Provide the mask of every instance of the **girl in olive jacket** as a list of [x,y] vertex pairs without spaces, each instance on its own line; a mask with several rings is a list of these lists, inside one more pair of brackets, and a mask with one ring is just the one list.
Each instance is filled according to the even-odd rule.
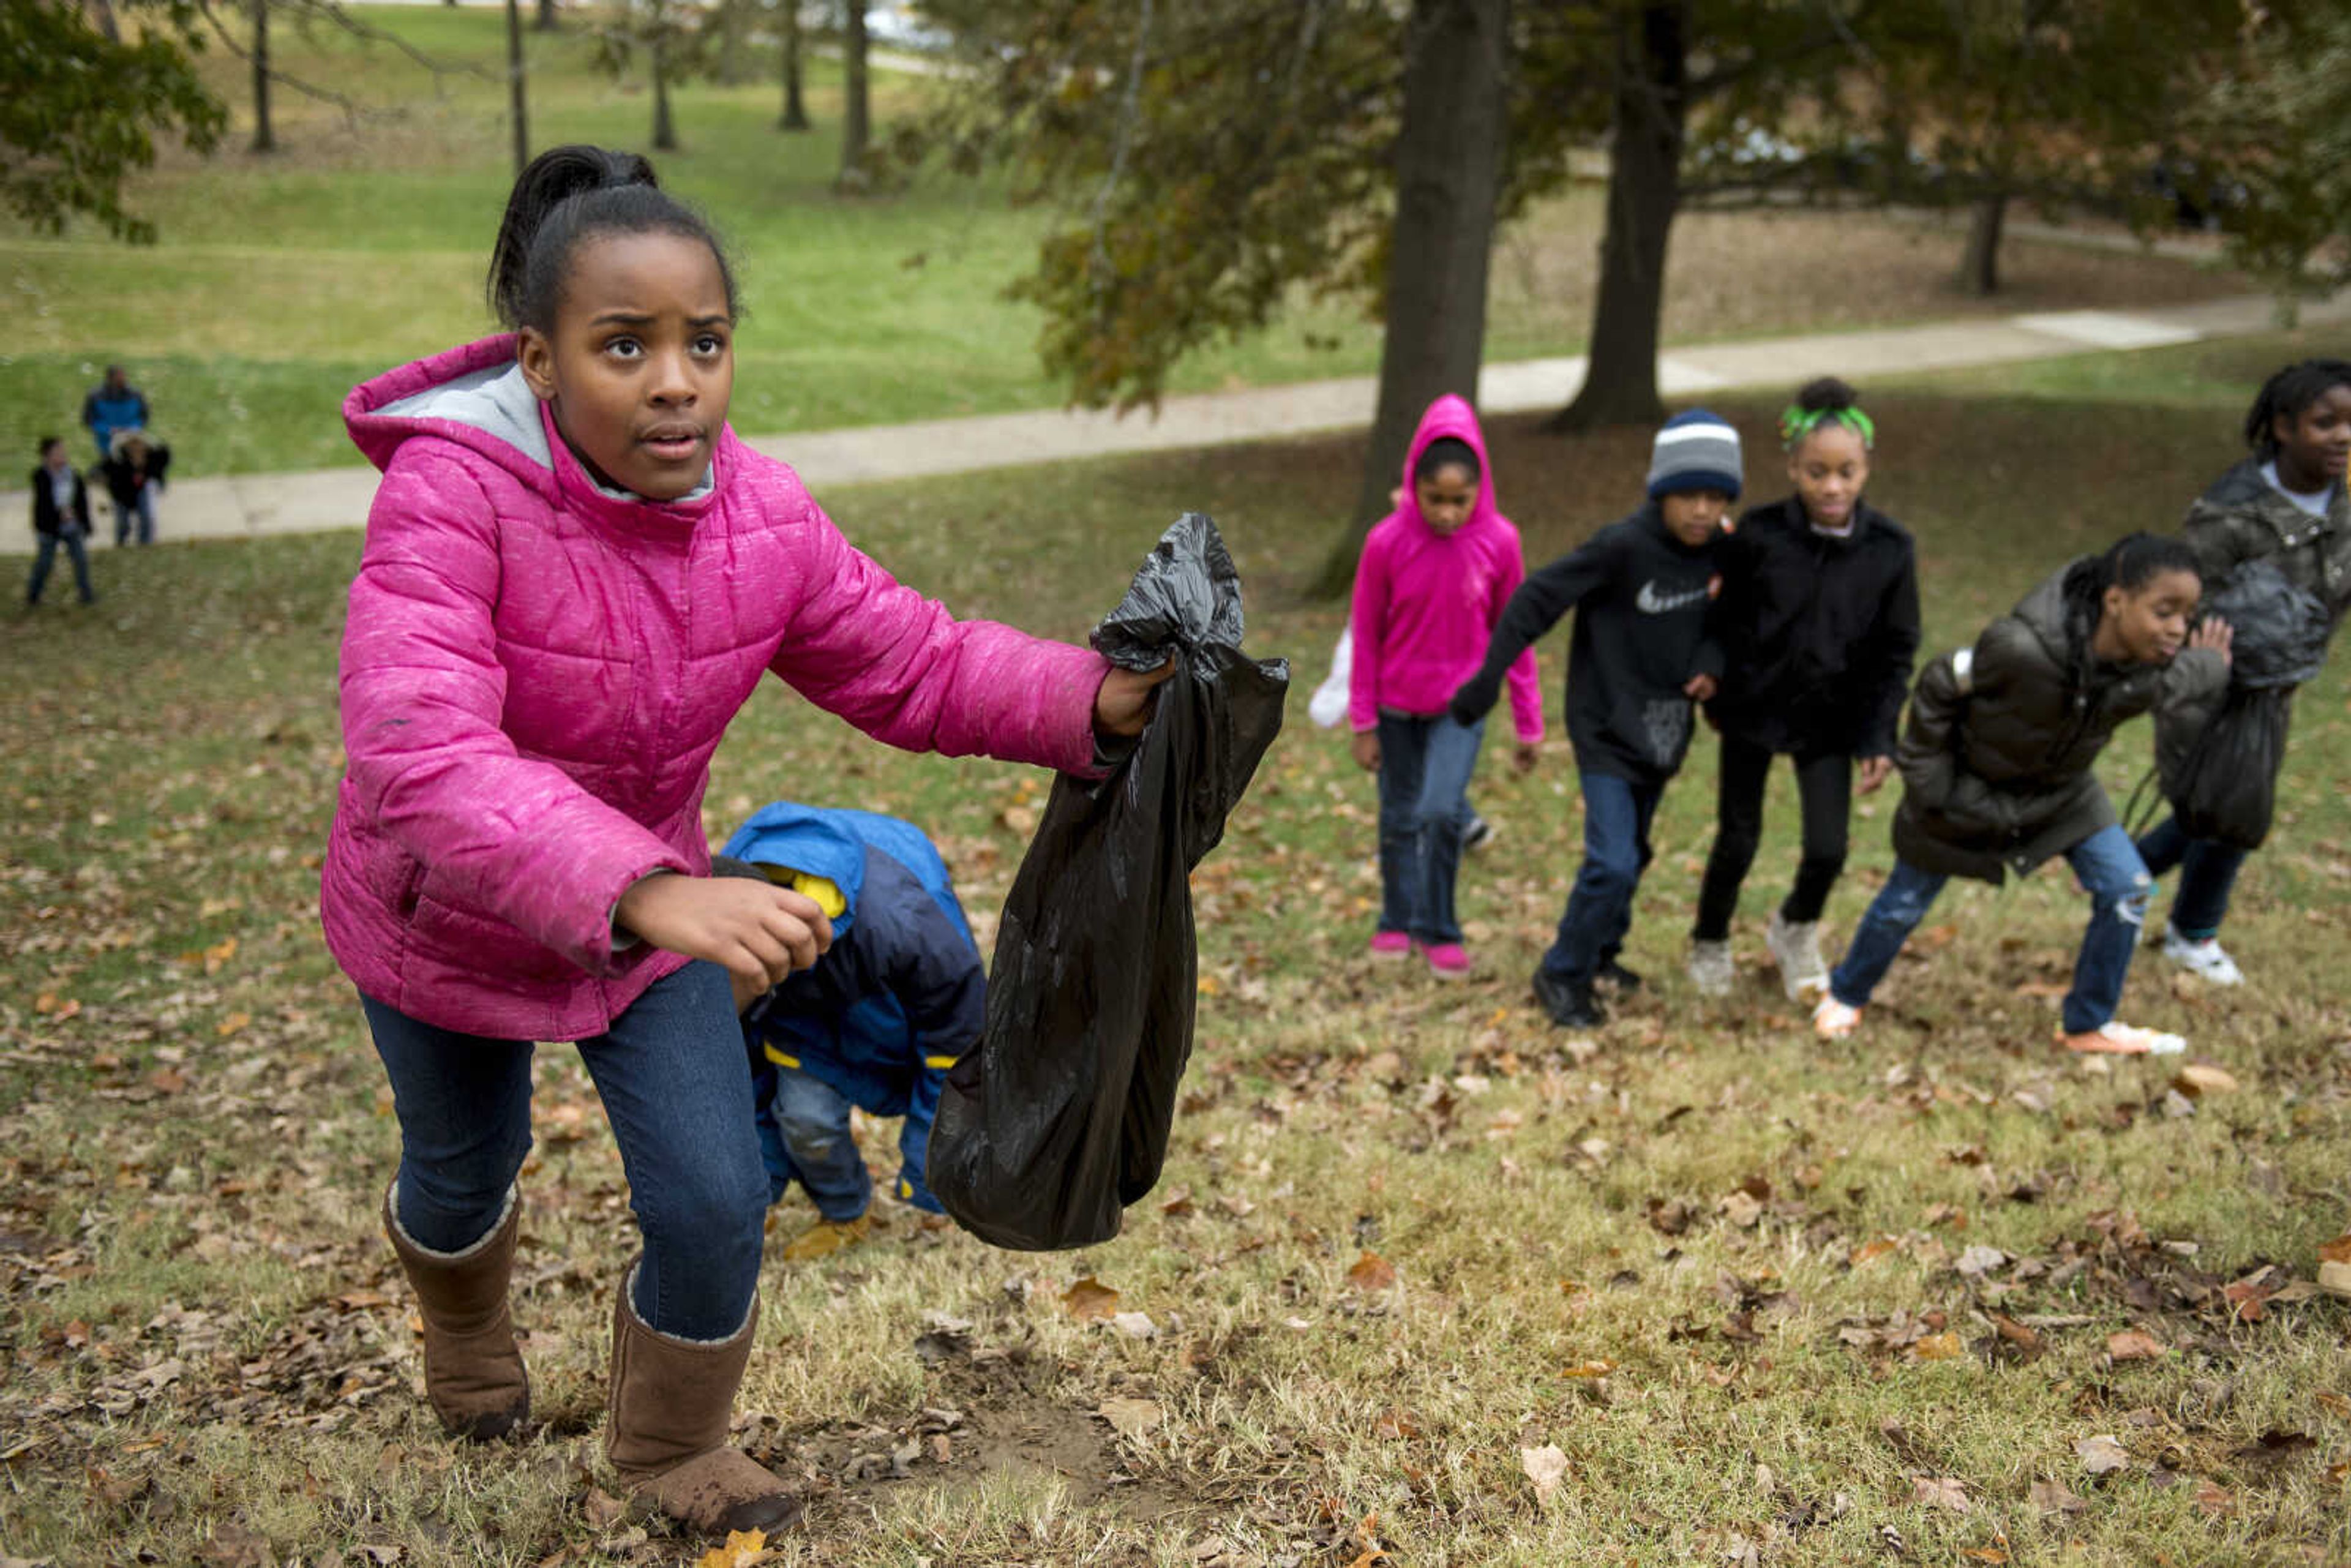
[[2114,1018],[2151,892],[2151,879],[2091,767],[2120,723],[2160,706],[2176,721],[2165,727],[2175,744],[2190,743],[2226,690],[2231,632],[2223,622],[2189,624],[2201,591],[2194,555],[2179,541],[2135,533],[2100,556],[2082,558],[2040,585],[1968,648],[1934,661],[1919,677],[1896,759],[1906,791],[1892,831],[1896,863],[1861,922],[1813,1016],[1817,1034],[1839,1040],[1853,1032],[1874,990],[1950,875],[1999,883],[2062,853],[2092,899],[2092,911],[2064,1007],[2061,1042],[2077,1051],[2116,1054],[2174,1053],[2185,1049],[2182,1038],[2122,1023]]

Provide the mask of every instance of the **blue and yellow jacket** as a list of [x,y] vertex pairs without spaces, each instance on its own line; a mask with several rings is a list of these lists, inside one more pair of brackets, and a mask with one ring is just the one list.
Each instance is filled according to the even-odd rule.
[[778,801],[755,813],[723,847],[722,856],[756,866],[773,880],[798,886],[826,906],[835,932],[832,946],[811,968],[794,974],[752,1004],[743,1016],[747,1040],[772,1063],[807,1071],[873,1116],[908,1116],[927,1132],[946,1070],[977,1040],[985,1012],[985,979],[980,956],[942,859],[925,833],[906,821],[870,812]]

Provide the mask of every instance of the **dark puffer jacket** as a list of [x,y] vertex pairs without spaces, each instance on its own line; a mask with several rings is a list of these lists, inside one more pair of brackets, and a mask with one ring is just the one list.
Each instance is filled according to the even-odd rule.
[[1896,752],[1906,790],[1892,830],[1896,854],[1921,870],[1999,883],[2065,851],[2118,820],[2091,766],[2119,724],[2159,706],[2175,721],[2165,725],[2165,745],[2191,745],[2227,690],[2227,664],[2218,652],[2186,649],[2165,666],[2105,664],[2089,652],[2099,608],[2095,558],[2083,558],[2042,583],[1980,635],[1973,648],[1937,658],[1923,672],[1913,693],[1909,725]]
[[2326,606],[2331,632],[2351,610],[2351,497],[2339,480],[2331,490],[2327,517],[2314,517],[2286,498],[2263,476],[2260,458],[2248,457],[2229,469],[2189,508],[2182,537],[2197,555],[2207,591],[2219,587],[2242,560],[2273,559],[2292,583],[2317,596]]

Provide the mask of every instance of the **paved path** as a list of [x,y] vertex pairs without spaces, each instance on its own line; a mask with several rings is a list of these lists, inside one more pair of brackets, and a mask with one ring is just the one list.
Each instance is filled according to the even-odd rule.
[[[1376,382],[1365,376],[1165,399],[1157,416],[1043,411],[747,438],[753,448],[789,460],[813,490],[874,480],[950,474],[1148,451],[1205,447],[1281,436],[1366,427],[1375,409]],[[1832,372],[1868,382],[1911,372],[2045,359],[2090,351],[2138,349],[2265,332],[2274,326],[2268,297],[2240,297],[2130,312],[2084,310],[1975,319],[1877,330],[1813,335],[1674,350],[1660,359],[1660,389],[1671,398],[1756,385],[1783,387]],[[173,482],[161,499],[159,530],[166,540],[317,531],[362,526],[376,486],[375,469],[351,468],[193,478]],[[1576,356],[1488,365],[1480,379],[1479,406],[1489,414],[1562,407],[1582,383],[1586,361]],[[0,553],[31,554],[30,528],[7,524],[29,515],[28,495],[0,491]],[[2305,324],[2351,322],[2351,290],[2304,308]]]

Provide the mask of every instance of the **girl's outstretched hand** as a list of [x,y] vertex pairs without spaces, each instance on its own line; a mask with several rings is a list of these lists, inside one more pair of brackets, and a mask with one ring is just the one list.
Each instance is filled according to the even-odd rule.
[[1381,765],[1382,756],[1376,730],[1354,731],[1351,740],[1351,754],[1356,764],[1366,771],[1377,772]]
[[2210,649],[2220,653],[2225,665],[2232,662],[2233,629],[2228,622],[2217,619],[2205,619],[2190,633],[2188,646],[2192,649]]
[[1540,743],[1520,741],[1516,744],[1512,760],[1514,768],[1520,774],[1531,772],[1538,764],[1540,758]]
[[1857,793],[1869,794],[1881,788],[1892,773],[1893,758],[1887,755],[1878,755],[1860,758],[1855,789]]
[[762,881],[736,877],[707,878],[664,873],[641,878],[624,893],[615,910],[616,922],[654,946],[718,964],[728,971],[738,1004],[813,964],[831,946],[832,929],[823,911],[808,896]]
[[1147,673],[1136,673],[1113,664],[1099,687],[1093,714],[1096,730],[1106,736],[1131,737],[1142,734],[1153,709],[1156,687],[1176,674],[1178,663],[1172,654],[1159,668]]

